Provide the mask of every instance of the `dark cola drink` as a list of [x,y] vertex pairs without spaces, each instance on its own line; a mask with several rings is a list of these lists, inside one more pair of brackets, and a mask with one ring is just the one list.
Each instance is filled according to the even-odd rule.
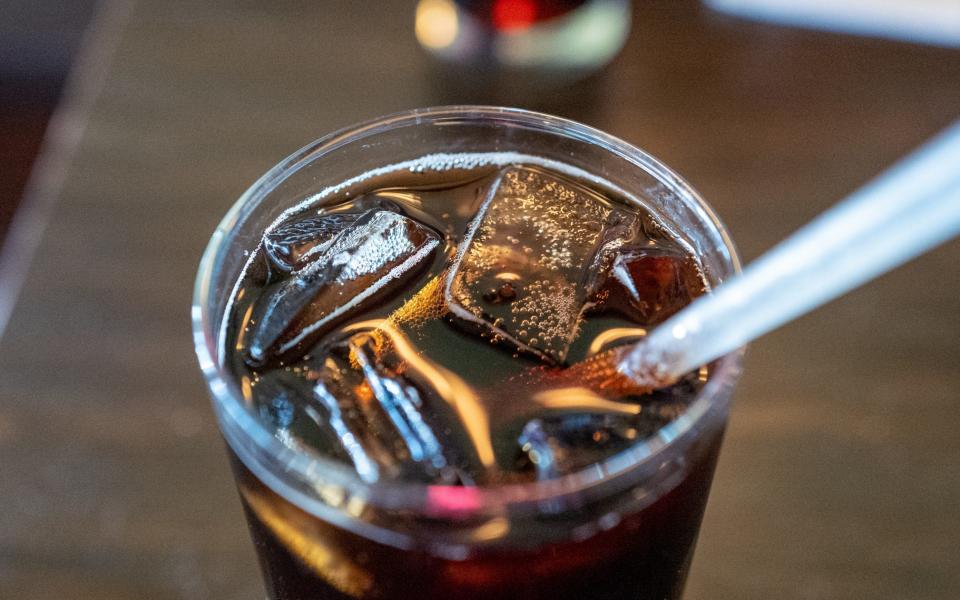
[[666,388],[645,392],[564,376],[596,355],[637,339],[709,288],[700,261],[686,242],[639,202],[583,171],[531,155],[481,153],[433,156],[377,169],[292,205],[255,240],[226,310],[223,342],[229,368],[250,410],[296,461],[316,461],[315,480],[307,480],[309,507],[255,474],[236,453],[233,458],[242,497],[271,599],[349,598],[626,598],[658,600],[680,597],[722,435],[722,424],[704,429],[679,457],[651,466],[649,477],[594,496],[566,491],[617,473],[618,465],[671,442],[673,428],[712,376],[707,366]]

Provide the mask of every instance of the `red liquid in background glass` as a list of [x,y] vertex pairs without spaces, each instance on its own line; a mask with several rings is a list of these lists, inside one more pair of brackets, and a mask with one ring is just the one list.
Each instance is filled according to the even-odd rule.
[[[276,436],[292,450],[318,454],[354,468],[361,479],[427,485],[433,506],[460,513],[476,507],[470,489],[537,482],[579,472],[653,437],[687,409],[710,375],[706,367],[669,387],[639,396],[618,396],[616,391],[598,392],[586,403],[565,389],[541,389],[552,401],[538,404],[520,392],[514,378],[561,370],[604,349],[633,340],[708,289],[698,261],[675,234],[642,206],[605,188],[538,165],[465,155],[438,168],[428,166],[379,173],[279,222],[254,249],[227,316],[228,359],[247,401]],[[270,596],[274,600],[325,598],[679,599],[722,437],[722,425],[705,431],[656,489],[638,488],[571,509],[514,519],[509,515],[477,523],[404,511],[385,516],[338,488],[316,484],[320,500],[356,521],[403,533],[408,545],[403,549],[374,540],[305,512],[270,489],[233,454],[233,465]],[[482,438],[450,408],[451,400],[425,371],[454,379],[476,396],[489,438]],[[465,540],[454,553],[434,541],[451,531]]]
[[527,28],[532,25],[562,16],[585,4],[586,0],[455,0],[456,4],[482,22],[490,24],[493,28],[504,31]]

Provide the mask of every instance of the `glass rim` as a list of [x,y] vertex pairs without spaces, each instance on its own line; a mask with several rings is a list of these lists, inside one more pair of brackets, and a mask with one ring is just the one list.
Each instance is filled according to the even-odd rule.
[[[690,441],[711,417],[725,417],[729,391],[739,376],[742,348],[717,360],[712,374],[686,411],[655,434],[599,462],[569,474],[548,480],[472,487],[445,486],[403,481],[363,482],[349,466],[323,456],[294,451],[277,438],[247,406],[236,382],[218,358],[221,322],[213,323],[210,308],[213,278],[226,250],[229,231],[278,185],[301,168],[351,142],[394,129],[444,122],[504,122],[529,127],[597,145],[667,184],[672,191],[690,199],[698,215],[721,238],[733,273],[740,272],[740,261],[734,244],[715,212],[691,185],[652,155],[612,135],[571,120],[525,109],[487,106],[459,105],[414,109],[376,118],[340,129],[311,142],[277,164],[250,186],[229,209],[214,231],[201,258],[193,292],[191,315],[195,350],[225,439],[244,464],[269,487],[307,511],[321,499],[303,491],[291,477],[318,485],[334,485],[378,507],[390,509],[410,509],[447,515],[472,514],[528,506],[541,513],[546,503],[592,491],[618,480],[635,479],[657,471],[664,457],[683,440]],[[261,455],[271,457],[276,467],[263,473],[253,467]]]

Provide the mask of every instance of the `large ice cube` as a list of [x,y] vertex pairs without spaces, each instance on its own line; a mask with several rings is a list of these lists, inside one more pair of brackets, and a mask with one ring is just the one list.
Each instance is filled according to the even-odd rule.
[[552,362],[563,362],[578,328],[582,312],[601,272],[608,268],[614,250],[631,236],[636,219],[632,213],[618,207],[584,186],[532,167],[512,167],[505,170],[467,232],[445,286],[445,299],[454,317],[491,335],[496,340],[506,340],[520,349]]
[[290,278],[280,281],[264,291],[254,308],[248,340],[248,357],[253,364],[263,363],[271,354],[282,355],[312,334],[317,334],[362,306],[372,297],[397,289],[404,279],[426,263],[439,244],[438,234],[408,217],[386,210],[372,210],[357,218],[352,227],[342,231],[303,268],[293,271]]

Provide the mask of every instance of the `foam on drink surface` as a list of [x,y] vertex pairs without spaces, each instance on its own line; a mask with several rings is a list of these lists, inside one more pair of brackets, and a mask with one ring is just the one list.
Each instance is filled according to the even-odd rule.
[[707,378],[707,371],[691,374],[673,386],[648,393],[604,384],[598,377],[573,378],[596,354],[634,340],[707,289],[698,262],[687,246],[642,205],[599,178],[556,161],[511,153],[432,155],[373,170],[326,189],[288,209],[267,229],[236,284],[222,329],[221,342],[245,398],[276,437],[296,451],[340,460],[366,481],[399,480],[448,485],[488,485],[553,478],[587,467],[655,434],[685,409]]

